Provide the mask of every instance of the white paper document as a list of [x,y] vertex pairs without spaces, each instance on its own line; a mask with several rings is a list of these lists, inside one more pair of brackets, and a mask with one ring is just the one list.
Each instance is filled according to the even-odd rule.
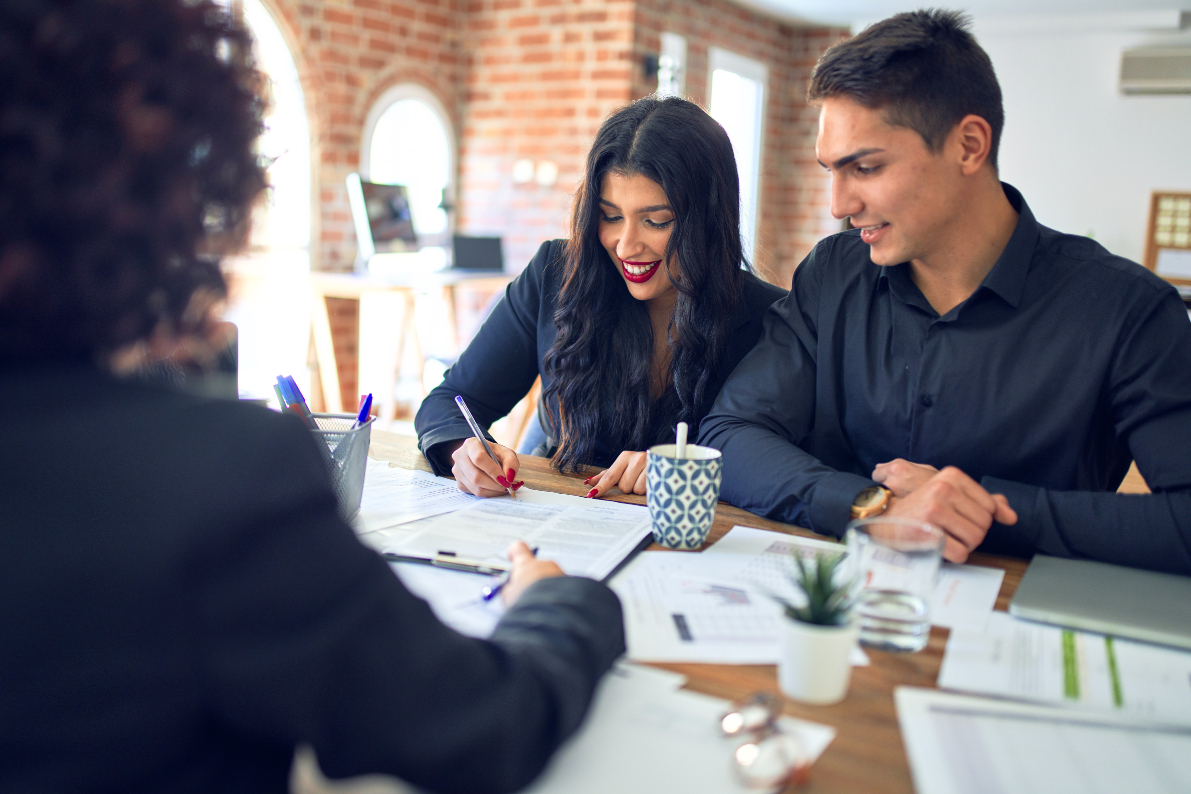
[[390,563],[393,570],[412,593],[426,601],[440,621],[464,635],[481,638],[489,637],[506,610],[499,596],[485,602],[480,591],[497,577],[451,570],[413,563]]
[[[582,727],[557,753],[538,780],[525,791],[534,794],[655,794],[662,792],[684,792],[688,794],[724,794],[750,791],[734,775],[730,757],[740,740],[722,736],[718,723],[730,704],[725,700],[678,689],[682,682],[672,674],[633,665],[620,664],[601,681]],[[811,761],[817,758],[834,738],[835,730],[825,725],[784,717],[779,722],[781,729],[797,737]]]
[[387,462],[368,458],[360,510],[354,522],[358,535],[445,513],[465,507],[479,500],[475,496],[462,492],[454,480],[437,477],[429,473],[388,466]]
[[1128,714],[1136,717],[1191,725],[1191,652],[1026,621],[995,612],[984,631],[953,630],[948,640],[937,684],[943,688]]
[[[846,553],[846,546],[839,543],[736,525],[722,539],[702,552],[707,555],[737,555],[750,558],[741,568],[746,579],[776,592],[793,572],[790,556],[795,550],[801,557],[814,556],[822,552]],[[982,628],[992,611],[1004,576],[1003,570],[984,567],[946,563],[941,566],[930,608],[932,625],[948,628],[967,626]]]
[[[782,609],[772,593],[791,600],[798,597],[789,579],[775,575],[770,582],[759,584],[748,576],[752,566],[760,563],[754,558],[739,559],[729,554],[688,553],[668,551],[644,551],[609,583],[622,601],[629,658],[640,661],[754,664],[775,664],[780,654],[780,636],[783,620]],[[857,647],[853,654],[853,665],[868,665],[868,658]]]
[[607,577],[651,532],[648,510],[644,506],[587,499],[521,488],[516,501],[507,496],[476,500],[463,508],[409,525],[407,531],[390,533],[379,543],[370,544],[382,551],[429,557],[444,551],[475,560],[507,562],[507,551],[511,542],[520,540],[538,549],[538,557],[555,561],[569,574],[601,579]]
[[930,607],[931,625],[952,629],[965,628],[978,630],[983,628],[991,616],[1005,575],[1005,570],[972,565],[944,562],[940,567],[936,584]]
[[1179,794],[1191,792],[1191,726],[1160,726],[1115,714],[1100,714],[950,694],[928,689],[898,687],[894,692],[899,722],[917,794]]

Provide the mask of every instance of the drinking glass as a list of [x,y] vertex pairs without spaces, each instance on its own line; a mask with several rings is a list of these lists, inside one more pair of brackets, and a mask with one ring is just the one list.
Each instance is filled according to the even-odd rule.
[[890,651],[917,652],[926,646],[930,631],[930,602],[933,594],[945,540],[943,531],[929,523],[895,517],[875,517],[850,521],[846,535],[849,570],[857,588],[855,613],[860,623],[860,643],[869,647]]
[[780,697],[766,692],[758,692],[736,701],[721,719],[720,725],[724,736],[745,740],[732,753],[732,763],[738,777],[746,787],[774,792],[783,789],[790,785],[800,785],[808,782],[810,766],[803,746],[796,736],[782,731],[778,723],[784,704]]

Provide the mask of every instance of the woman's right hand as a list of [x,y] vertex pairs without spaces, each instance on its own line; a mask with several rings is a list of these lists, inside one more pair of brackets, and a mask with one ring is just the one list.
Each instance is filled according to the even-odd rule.
[[463,441],[451,452],[452,472],[461,490],[482,497],[491,497],[504,495],[509,487],[516,491],[524,482],[515,480],[519,467],[519,459],[514,451],[493,442],[489,444],[494,454],[500,462],[500,466],[493,462],[478,439],[473,437]]

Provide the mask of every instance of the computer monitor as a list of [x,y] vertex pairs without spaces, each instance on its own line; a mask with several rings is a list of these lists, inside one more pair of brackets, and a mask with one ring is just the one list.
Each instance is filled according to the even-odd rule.
[[452,239],[452,267],[456,269],[483,271],[503,271],[504,267],[503,261],[502,242],[501,237],[483,237],[454,235]]
[[357,267],[364,267],[376,253],[394,253],[418,251],[418,239],[412,221],[406,186],[365,182],[355,173],[348,176],[346,181],[349,201],[358,242]]

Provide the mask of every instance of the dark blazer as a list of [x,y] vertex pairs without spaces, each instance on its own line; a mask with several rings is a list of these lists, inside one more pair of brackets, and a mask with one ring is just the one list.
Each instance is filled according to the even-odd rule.
[[440,792],[510,791],[535,777],[553,750],[579,725],[599,676],[624,649],[619,601],[603,584],[579,578],[549,579],[530,588],[488,641],[466,638],[443,626],[341,519],[315,442],[295,418],[232,402],[202,400],[110,378],[87,366],[22,369],[0,365],[0,408],[6,418],[0,469],[0,791],[285,792],[294,746],[308,741],[330,777],[381,771]]
[[[432,390],[415,416],[419,447],[439,476],[450,474],[449,461],[436,453],[435,446],[473,436],[453,399],[462,394],[478,423],[485,429],[509,412],[523,398],[540,374],[545,389],[552,380],[543,370],[542,361],[558,335],[554,317],[564,272],[564,240],[544,242],[523,272],[510,284],[505,294],[439,386]],[[776,287],[746,272],[741,303],[723,356],[723,364],[707,392],[714,398],[728,376],[761,337],[763,316],[770,305],[787,294],[786,290]],[[607,468],[623,450],[603,439],[597,439],[595,459],[587,463]],[[556,438],[556,430],[546,426],[547,433]]]

